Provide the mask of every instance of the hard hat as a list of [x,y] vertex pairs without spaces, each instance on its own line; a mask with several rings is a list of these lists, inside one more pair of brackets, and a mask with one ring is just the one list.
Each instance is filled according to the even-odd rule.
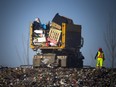
[[102,48],[99,48],[99,51],[102,51]]

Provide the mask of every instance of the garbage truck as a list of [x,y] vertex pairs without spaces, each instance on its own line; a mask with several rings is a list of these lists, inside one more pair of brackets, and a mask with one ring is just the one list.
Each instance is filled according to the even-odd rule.
[[33,66],[35,67],[39,67],[45,65],[50,65],[60,67],[79,67],[79,68],[83,67],[83,62],[84,56],[83,56],[81,51],[80,50],[83,46],[84,40],[83,40],[81,32],[82,32],[82,26],[78,24],[74,24],[72,19],[68,18],[64,16],[59,15],[59,13],[57,13],[52,20],[52,21],[45,25],[48,27],[45,29],[38,29],[34,30],[33,28],[33,24],[31,22],[30,29],[30,48],[37,53],[33,56]]

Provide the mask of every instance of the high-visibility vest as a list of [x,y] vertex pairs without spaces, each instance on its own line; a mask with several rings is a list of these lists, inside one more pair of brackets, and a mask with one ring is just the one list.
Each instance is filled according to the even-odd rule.
[[104,54],[99,51],[98,52],[97,58],[103,58],[103,56]]

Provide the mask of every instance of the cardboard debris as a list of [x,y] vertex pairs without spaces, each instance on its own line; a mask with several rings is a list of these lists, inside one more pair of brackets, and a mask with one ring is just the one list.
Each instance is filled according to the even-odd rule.
[[57,44],[59,40],[61,34],[61,30],[58,30],[54,28],[50,28],[49,35],[47,39],[49,41],[52,43]]
[[52,21],[51,26],[58,29],[61,29],[61,26],[58,24],[54,22],[53,23]]

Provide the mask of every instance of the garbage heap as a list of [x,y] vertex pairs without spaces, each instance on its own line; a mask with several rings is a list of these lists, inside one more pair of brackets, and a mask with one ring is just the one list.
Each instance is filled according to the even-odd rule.
[[42,26],[46,28],[41,28],[33,31],[33,45],[41,47],[48,47],[57,46],[57,47],[61,46],[62,40],[61,42],[62,38],[62,34],[61,36],[62,32],[62,23],[70,24],[74,24],[73,23],[72,19],[67,18],[63,16],[61,16],[57,13],[53,19],[51,23],[50,22],[46,25],[44,25]]

